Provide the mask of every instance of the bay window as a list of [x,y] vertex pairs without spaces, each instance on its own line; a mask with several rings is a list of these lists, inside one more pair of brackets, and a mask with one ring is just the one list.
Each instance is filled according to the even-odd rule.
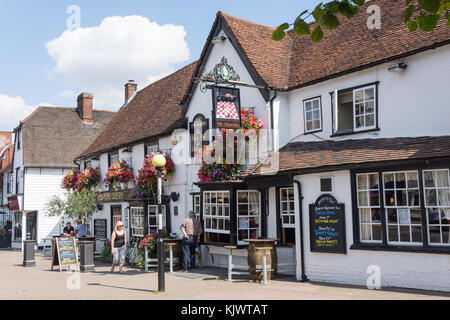
[[381,242],[382,240],[381,232],[382,228],[380,211],[379,178],[377,173],[372,173],[368,174],[357,174],[357,203],[360,225],[360,241],[365,242]]
[[208,191],[203,194],[204,199],[203,208],[205,240],[206,242],[229,243],[230,241],[230,191],[216,191],[218,192]]
[[196,218],[199,222],[200,220],[200,209],[201,203],[200,196],[199,194],[195,194],[194,196],[193,194],[193,211],[195,212]]
[[428,232],[430,244],[450,245],[450,235],[449,231],[450,227],[450,183],[449,170],[426,170],[423,172],[425,205],[428,227]]
[[256,239],[260,237],[261,233],[261,207],[260,209],[261,204],[260,193],[257,191],[237,191],[237,197],[238,201],[237,206],[237,225],[238,237],[237,241],[239,245],[247,244],[243,241],[246,239]]

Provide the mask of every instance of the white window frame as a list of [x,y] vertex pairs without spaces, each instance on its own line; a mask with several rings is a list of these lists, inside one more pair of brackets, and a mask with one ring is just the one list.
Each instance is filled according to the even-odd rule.
[[[309,99],[303,101],[303,109],[304,125],[304,129],[305,133],[309,133],[322,131],[323,124],[322,123],[322,112],[321,97],[318,97]],[[312,122],[312,123],[314,127],[314,121],[315,121],[319,119],[320,125],[320,127],[309,130],[307,128],[307,122]],[[316,119],[313,117],[315,109],[314,106],[314,101],[318,101],[318,105],[319,117],[320,118]],[[306,111],[306,105],[307,103],[311,103],[311,111]],[[307,115],[306,117],[307,112],[311,112],[312,115],[311,120],[307,120]]]
[[[359,88],[353,90],[353,128],[354,132],[363,131],[367,130],[374,129],[376,128],[377,120],[377,86],[375,85],[369,85],[371,86],[367,86]],[[365,106],[366,102],[372,102],[373,100],[374,105],[373,113],[374,118],[374,124],[371,126],[367,126],[365,125],[363,127],[357,128],[356,123],[356,117],[357,119],[356,110],[356,92],[361,91],[362,90],[364,98],[362,103],[364,106],[364,111],[366,111]],[[365,91],[368,89],[373,89],[374,91],[374,95],[373,99],[374,100],[369,99],[366,100],[366,95]],[[362,117],[363,117],[364,121],[364,125],[365,124],[365,117],[372,114],[372,113],[368,113],[364,112],[364,113],[357,116]]]
[[[158,205],[149,205],[148,208],[148,227],[149,233],[152,232],[158,232],[159,226],[159,216]],[[162,205],[162,224],[164,230],[166,227],[166,206]],[[151,216],[155,216],[155,218],[156,224],[151,224]],[[151,213],[155,212],[154,213],[154,214]],[[156,231],[153,230],[156,229]]]
[[195,212],[196,218],[199,222],[200,220],[200,216],[201,200],[201,196],[199,194],[195,194],[194,196],[193,194],[193,211]]
[[[140,237],[144,237],[144,231],[145,233],[144,226],[144,208],[142,207],[131,207],[130,210],[130,230],[131,236]],[[134,233],[135,229],[142,229],[142,233]],[[138,225],[135,223],[137,223],[136,218],[137,218],[142,222]],[[137,215],[133,214],[136,213],[133,211],[139,211],[141,212]]]
[[[236,215],[237,227],[236,225],[237,231],[237,245],[248,245],[248,243],[239,240],[239,231],[243,230],[247,230],[248,233],[250,233],[250,230],[257,230],[257,235],[255,239],[259,238],[261,235],[261,227],[262,223],[261,218],[261,195],[259,191],[255,190],[237,190],[237,200]],[[245,205],[245,203],[248,207],[248,211],[250,212],[250,206],[257,204],[258,206],[258,215],[239,215],[239,205]],[[249,226],[246,228],[240,228],[240,219],[245,219],[249,220],[251,218],[255,218],[259,220],[258,228],[252,228]],[[239,202],[239,194],[247,192],[247,196],[248,202],[244,203]],[[257,193],[258,197],[258,203],[250,202],[249,193]],[[246,239],[250,239],[249,235]]]
[[[412,235],[412,227],[421,227],[421,233],[423,236],[422,224],[413,224],[411,220],[411,209],[419,209],[421,212],[420,195],[420,180],[421,178],[418,170],[408,170],[404,171],[400,170],[398,171],[391,171],[382,173],[383,181],[383,197],[385,212],[384,212],[386,219],[386,225],[388,238],[387,240],[388,244],[400,245],[417,246],[423,246],[424,240],[422,235],[422,242],[413,242]],[[389,223],[388,209],[407,209],[410,211],[409,214],[410,220],[409,224],[400,225],[397,212],[397,223]],[[414,206],[409,206],[409,196],[407,192],[411,190],[417,190],[419,194],[419,203]],[[399,241],[389,241],[389,225],[397,225],[398,235]],[[397,202],[397,191],[402,191],[405,190],[407,196],[406,200],[407,206],[399,206]],[[407,177],[408,173],[417,173],[417,188],[412,188],[408,187],[408,179]],[[410,233],[410,241],[401,241],[400,226],[408,226]],[[405,188],[396,188],[396,174],[405,174],[405,178],[406,184]],[[386,189],[385,180],[385,176],[393,173],[394,177],[394,188]],[[395,205],[389,205],[386,196],[386,191],[393,191],[395,199]]]
[[[436,172],[441,171],[446,171],[448,176],[450,177],[450,173],[448,169],[429,169],[423,170],[422,174],[423,184],[423,193],[425,201],[424,207],[425,205],[427,224],[427,232],[430,246],[450,246],[450,243],[443,243],[443,235],[442,228],[445,226],[450,228],[450,225],[443,225],[442,220],[441,214],[439,214],[439,224],[429,224],[429,218],[428,209],[449,209],[450,211],[450,206],[441,205],[439,198],[439,190],[446,189],[450,189],[450,187],[439,187],[436,185],[433,187],[426,187],[425,182],[425,172],[433,172],[435,182],[437,182],[436,176]],[[440,243],[432,243],[430,235],[430,227],[439,227],[440,231]],[[428,205],[427,200],[427,190],[436,190],[436,206]]]
[[[280,214],[281,224],[282,228],[295,228],[295,192],[294,187],[286,187],[284,188],[279,188],[280,194],[279,193],[280,198]],[[293,197],[292,201],[289,197],[289,190],[292,190]],[[283,192],[287,192],[287,200],[283,200]],[[289,217],[289,219],[290,223],[284,223],[284,217]],[[294,202],[294,208],[292,211],[290,208],[290,204]],[[283,209],[283,204],[286,203],[287,205],[287,211]],[[293,220],[293,223],[290,222]]]
[[159,145],[158,141],[154,141],[156,142],[151,142],[147,144],[145,144],[145,150],[144,150],[146,154],[144,155],[145,157],[151,155],[153,153],[157,153],[159,150]]
[[[203,194],[203,213],[205,225],[204,232],[206,233],[231,234],[230,225],[230,217],[231,213],[230,211],[231,207],[230,204],[231,200],[231,196],[230,191],[205,191]],[[222,202],[222,204],[217,203],[207,202],[207,195],[209,195],[209,199],[212,199],[211,196],[214,195],[221,194],[223,200],[226,193],[228,195],[229,203]],[[216,219],[216,221],[222,220],[223,228],[219,229],[219,228],[215,229],[211,228],[212,224],[212,219]],[[226,222],[227,220],[228,222],[229,229],[225,229]],[[218,215],[219,207],[223,215]],[[228,208],[228,217],[226,214],[226,208]],[[215,208],[216,215],[212,214]],[[207,205],[210,208],[207,211]],[[208,223],[211,222],[211,224]]]
[[[381,201],[382,201],[380,193],[380,181],[378,173],[374,172],[369,173],[362,173],[356,175],[356,182],[357,206],[359,222],[360,239],[359,239],[361,243],[382,243],[382,238],[379,240],[374,240],[373,233],[373,226],[375,225],[380,227],[380,231],[382,234],[382,225],[381,216],[384,212],[381,212]],[[370,222],[362,222],[362,214],[361,210],[368,210],[376,209],[380,209],[380,222],[373,222],[372,218],[372,214],[370,212]],[[378,189],[370,189],[370,175],[376,175],[378,182]],[[378,192],[378,206],[370,204],[370,192]],[[364,239],[362,238],[363,232],[363,226],[370,226],[370,240]],[[366,200],[368,206],[360,206],[360,193],[367,193],[368,198]],[[360,176],[365,176],[366,180],[366,184],[367,188],[360,189],[358,184]]]

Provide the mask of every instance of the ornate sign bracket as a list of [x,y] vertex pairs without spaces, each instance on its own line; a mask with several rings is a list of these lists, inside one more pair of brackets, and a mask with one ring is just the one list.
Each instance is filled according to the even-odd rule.
[[205,74],[203,66],[200,73],[201,74],[200,81],[201,82],[200,89],[204,94],[208,88],[206,83],[212,83],[221,84],[219,83],[228,84],[233,84],[229,81],[240,81],[240,76],[236,72],[232,66],[228,64],[227,57],[223,56],[220,63],[215,66],[213,70]]

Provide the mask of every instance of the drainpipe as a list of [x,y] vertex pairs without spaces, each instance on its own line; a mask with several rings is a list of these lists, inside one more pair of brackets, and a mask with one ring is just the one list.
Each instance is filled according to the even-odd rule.
[[303,221],[303,208],[302,210],[303,197],[301,191],[301,185],[299,181],[295,180],[292,175],[291,179],[297,186],[299,201],[299,209],[300,231],[300,241],[301,269],[301,280],[299,281],[304,282],[309,281],[305,273],[304,251],[304,242]]
[[274,94],[274,95],[270,100],[270,121],[272,133],[271,138],[271,151],[274,152],[275,140],[274,123],[274,119],[273,104],[274,100],[278,97],[278,93],[275,89]]

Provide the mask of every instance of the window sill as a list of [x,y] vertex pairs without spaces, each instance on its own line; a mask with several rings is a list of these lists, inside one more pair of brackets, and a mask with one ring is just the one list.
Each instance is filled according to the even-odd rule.
[[338,132],[331,135],[330,136],[331,138],[336,137],[344,136],[349,135],[354,135],[363,133],[378,132],[380,131],[380,128],[377,128],[373,129],[359,131],[343,132]]
[[401,252],[418,253],[441,254],[450,254],[450,247],[435,246],[429,246],[425,247],[421,246],[398,246],[378,244],[363,244],[353,244],[350,248],[350,250],[359,250],[380,251]]

